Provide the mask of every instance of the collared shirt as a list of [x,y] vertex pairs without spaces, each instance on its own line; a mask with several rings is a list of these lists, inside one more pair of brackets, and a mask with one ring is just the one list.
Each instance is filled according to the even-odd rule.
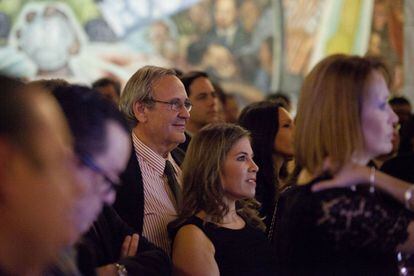
[[181,186],[181,170],[172,157],[170,153],[166,159],[164,158],[147,146],[132,133],[132,137],[135,151],[139,164],[141,170],[144,188],[144,213],[143,236],[161,248],[170,255],[171,246],[167,230],[168,223],[175,219],[177,215],[173,193],[169,187],[166,179],[164,176],[165,161],[168,159],[172,164],[177,173],[177,180]]

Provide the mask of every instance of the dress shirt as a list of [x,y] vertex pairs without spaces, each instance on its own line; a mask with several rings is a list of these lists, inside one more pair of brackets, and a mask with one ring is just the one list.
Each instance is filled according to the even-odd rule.
[[167,230],[168,223],[177,218],[177,212],[175,208],[175,201],[174,196],[167,182],[164,172],[166,160],[168,159],[172,164],[177,174],[177,181],[181,187],[181,170],[172,157],[170,153],[166,159],[161,156],[139,140],[133,132],[132,134],[133,142],[135,151],[139,164],[142,175],[144,190],[144,214],[143,235],[149,240],[169,254],[171,250],[171,246]]

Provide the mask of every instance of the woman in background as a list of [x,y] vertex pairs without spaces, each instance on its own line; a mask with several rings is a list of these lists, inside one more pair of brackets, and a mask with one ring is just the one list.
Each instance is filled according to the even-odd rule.
[[243,127],[250,131],[252,138],[252,146],[254,154],[254,160],[260,169],[257,175],[256,198],[261,204],[259,212],[267,227],[269,227],[274,210],[279,191],[283,189],[284,185],[284,179],[287,175],[287,170],[286,166],[287,162],[293,158],[294,151],[293,146],[293,139],[294,123],[290,114],[279,104],[267,101],[250,104],[244,108],[239,118],[239,124]]

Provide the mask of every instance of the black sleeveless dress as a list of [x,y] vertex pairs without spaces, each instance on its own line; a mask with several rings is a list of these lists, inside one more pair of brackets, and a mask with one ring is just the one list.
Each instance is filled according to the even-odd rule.
[[[204,223],[203,220],[194,216],[185,221],[180,227],[187,225],[194,225],[201,229],[210,240],[215,248],[215,258],[221,275],[275,275],[273,256],[270,245],[264,233],[260,230],[253,227],[246,223],[244,228],[236,230],[217,226],[212,223]],[[172,238],[174,238],[179,229],[171,229]]]

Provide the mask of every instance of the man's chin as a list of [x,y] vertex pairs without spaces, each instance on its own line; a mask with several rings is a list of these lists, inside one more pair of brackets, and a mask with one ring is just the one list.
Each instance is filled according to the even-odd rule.
[[181,132],[177,133],[175,141],[174,141],[177,145],[178,147],[178,144],[181,144],[185,142],[186,140],[186,138],[184,132]]
[[84,234],[91,228],[94,221],[89,219],[90,220],[87,220],[83,221],[78,224],[78,228],[79,236],[82,236]]
[[177,143],[180,144],[186,142],[186,138],[184,134],[181,136],[183,136],[182,139]]

